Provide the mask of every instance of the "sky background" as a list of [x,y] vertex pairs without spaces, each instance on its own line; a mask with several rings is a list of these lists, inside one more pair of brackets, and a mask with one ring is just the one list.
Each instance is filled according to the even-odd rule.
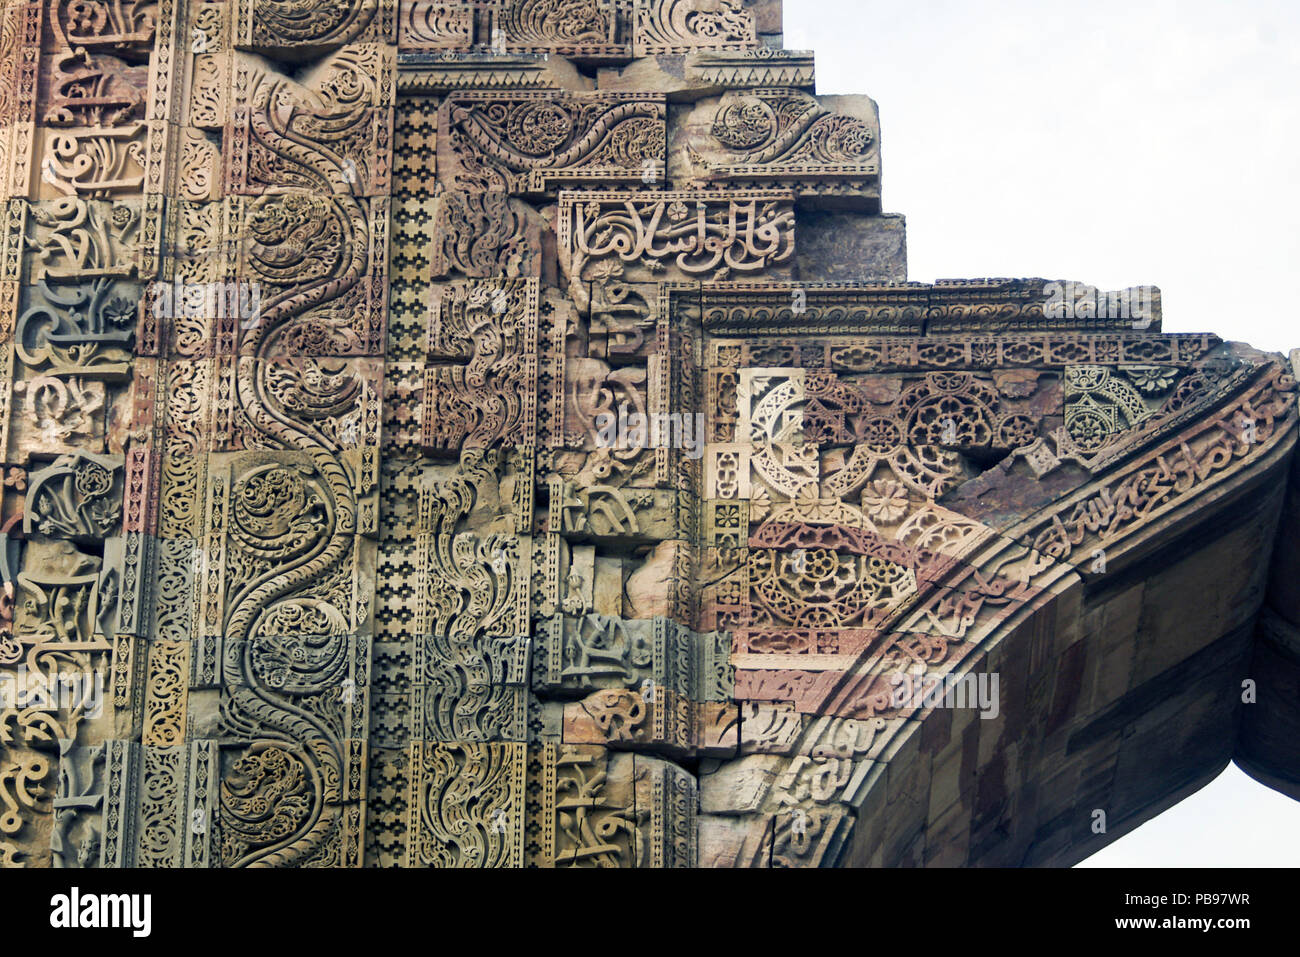
[[[1300,253],[1300,1],[1283,0],[785,0],[786,48],[816,50],[819,94],[867,93],[880,104],[884,208],[907,216],[910,279],[1036,277],[1079,280],[1108,290],[1149,283],[1162,288],[1165,332],[1212,332],[1274,352],[1300,348],[1300,322],[1291,288]],[[1085,866],[1295,866],[1300,839],[1300,804],[1265,788],[1232,766],[1216,782],[1090,859]]]
[[816,50],[819,93],[867,93],[880,104],[884,207],[908,216],[911,279],[1033,277],[1081,280],[1108,290],[1146,283],[1162,287],[1166,331],[1215,331],[1275,352],[1300,347],[1300,324],[1289,288],[1300,253],[1300,2],[1284,0],[785,0],[786,47]]

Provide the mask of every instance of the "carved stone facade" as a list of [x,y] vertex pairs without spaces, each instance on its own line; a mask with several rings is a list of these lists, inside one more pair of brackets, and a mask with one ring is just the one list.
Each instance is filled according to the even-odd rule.
[[[817,97],[812,55],[781,49],[780,0],[8,0],[0,34],[0,456],[0,866],[639,867],[991,861],[998,838],[1065,860],[1083,843],[1037,826],[1029,839],[1002,827],[1017,796],[1111,700],[1092,686],[1088,601],[1209,509],[1265,487],[1275,521],[1296,432],[1296,380],[1288,362],[1206,335],[1164,335],[1154,289],[1108,294],[1040,280],[907,283],[902,218],[881,213],[880,123],[867,97]],[[997,736],[897,687],[996,671],[1008,675]],[[1085,776],[1116,757],[1089,753],[1060,794],[1089,794]],[[1253,623],[1257,598],[1220,630]],[[1285,761],[1262,746],[1269,772],[1286,779]]]

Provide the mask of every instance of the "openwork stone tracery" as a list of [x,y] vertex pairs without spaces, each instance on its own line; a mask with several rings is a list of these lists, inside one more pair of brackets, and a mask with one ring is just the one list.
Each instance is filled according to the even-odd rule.
[[[0,163],[5,216],[0,272],[0,682],[1,865],[6,866],[813,866],[839,863],[853,842],[893,864],[908,852],[877,829],[884,773],[928,711],[894,696],[896,680],[976,671],[1004,635],[1037,616],[1147,534],[1291,452],[1296,384],[1285,362],[1205,335],[1163,335],[1158,317],[1060,318],[1042,280],[907,284],[900,219],[880,214],[880,125],[866,97],[817,97],[811,55],[781,50],[777,0],[376,0],[348,3],[228,0],[10,0],[0,35]],[[675,422],[677,441],[606,441],[609,421]],[[63,676],[90,678],[54,700],[34,695]]]

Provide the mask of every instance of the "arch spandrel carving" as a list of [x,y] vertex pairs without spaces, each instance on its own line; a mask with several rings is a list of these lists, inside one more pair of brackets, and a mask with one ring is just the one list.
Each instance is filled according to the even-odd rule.
[[352,2],[7,3],[0,28],[0,454],[0,866],[620,867],[1070,863],[1095,850],[1090,808],[1136,822],[1236,758],[1263,780],[1293,793],[1300,772],[1279,740],[1296,716],[1277,704],[1252,712],[1238,745],[1232,684],[1253,659],[1283,688],[1299,616],[1275,533],[1294,518],[1295,371],[1289,361],[1208,335],[1163,334],[1159,293],[1031,279],[907,283],[901,219],[881,212],[881,136],[875,104],[864,97],[818,97],[812,54],[780,49],[780,3],[766,0],[360,0]]

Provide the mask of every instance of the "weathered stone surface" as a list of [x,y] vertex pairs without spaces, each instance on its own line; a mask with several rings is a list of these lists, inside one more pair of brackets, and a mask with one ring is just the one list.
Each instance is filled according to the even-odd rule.
[[775,756],[753,755],[739,760],[703,768],[700,781],[701,811],[706,814],[743,815],[759,811],[764,805],[765,799],[776,779],[781,763]]
[[871,211],[879,211],[880,147],[878,109],[868,97],[815,97],[799,89],[772,88],[734,91],[702,100],[680,121],[667,171],[674,182],[689,182],[703,186],[728,184],[792,189],[806,205],[850,206]]
[[906,226],[904,217],[890,214],[866,217],[832,210],[808,210],[801,230],[798,257],[799,274],[829,281],[870,282],[904,282],[907,276]]

